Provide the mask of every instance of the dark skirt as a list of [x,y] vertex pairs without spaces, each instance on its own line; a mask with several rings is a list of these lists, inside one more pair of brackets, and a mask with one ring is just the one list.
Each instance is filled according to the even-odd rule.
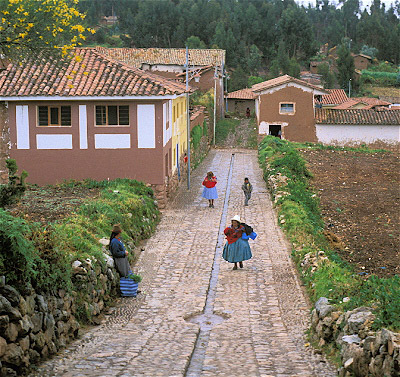
[[121,277],[126,277],[131,272],[131,268],[129,264],[127,256],[122,258],[114,258],[116,268],[119,273]]
[[248,241],[240,238],[235,242],[231,244],[226,243],[224,247],[222,255],[223,259],[231,263],[235,263],[247,260],[252,258],[252,253]]

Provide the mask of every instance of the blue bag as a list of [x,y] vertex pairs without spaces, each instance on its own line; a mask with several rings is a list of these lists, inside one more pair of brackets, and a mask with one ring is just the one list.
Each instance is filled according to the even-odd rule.
[[120,280],[120,287],[121,295],[124,297],[137,297],[138,283],[134,282],[131,278],[121,277]]

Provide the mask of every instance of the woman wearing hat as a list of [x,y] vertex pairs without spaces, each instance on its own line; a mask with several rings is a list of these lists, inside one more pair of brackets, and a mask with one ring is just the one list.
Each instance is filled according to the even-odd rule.
[[214,208],[214,199],[218,198],[217,190],[216,189],[217,179],[214,175],[212,171],[209,171],[206,176],[202,183],[204,187],[203,190],[202,197],[208,199],[210,208]]
[[122,277],[128,276],[131,271],[131,268],[129,264],[127,256],[128,252],[120,238],[122,230],[119,224],[113,226],[112,232],[110,238],[109,249],[113,257],[117,270]]
[[250,259],[252,256],[251,250],[248,241],[242,239],[242,236],[245,232],[245,228],[241,223],[240,216],[236,215],[231,219],[231,226],[226,228],[223,233],[226,235],[227,242],[224,247],[222,257],[227,261],[234,264],[233,270],[237,270],[238,268],[237,264],[239,263],[240,268],[243,268],[243,261]]

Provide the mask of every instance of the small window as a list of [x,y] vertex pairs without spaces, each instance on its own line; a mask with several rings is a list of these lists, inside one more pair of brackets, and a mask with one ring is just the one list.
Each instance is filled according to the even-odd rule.
[[294,114],[295,112],[295,108],[294,103],[280,103],[280,108],[279,113],[282,114]]
[[71,126],[71,106],[38,106],[38,126]]
[[106,106],[102,105],[98,105],[96,108],[96,126],[114,126],[129,125],[129,105],[120,106],[114,105]]

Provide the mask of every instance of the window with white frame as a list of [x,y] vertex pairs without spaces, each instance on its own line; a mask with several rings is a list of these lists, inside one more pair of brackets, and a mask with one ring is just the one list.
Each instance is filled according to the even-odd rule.
[[38,126],[53,126],[57,127],[62,126],[67,126],[65,127],[71,126],[71,106],[38,106],[37,110],[38,118]]
[[96,121],[96,126],[129,126],[129,105],[95,105]]
[[291,115],[295,114],[295,103],[280,103],[279,106],[279,113],[282,114],[287,115]]

